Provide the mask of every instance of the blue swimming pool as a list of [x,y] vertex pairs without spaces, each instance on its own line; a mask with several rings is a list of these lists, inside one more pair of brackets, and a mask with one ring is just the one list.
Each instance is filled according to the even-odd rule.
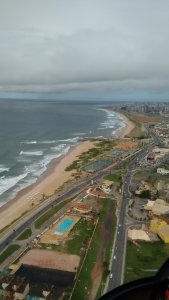
[[74,221],[75,220],[69,219],[64,219],[57,227],[57,229],[56,227],[57,231],[64,231],[65,232],[69,230],[69,228],[73,225]]

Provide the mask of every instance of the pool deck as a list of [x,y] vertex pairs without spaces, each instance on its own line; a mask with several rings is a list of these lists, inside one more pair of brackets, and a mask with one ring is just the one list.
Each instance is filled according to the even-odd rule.
[[[44,234],[41,235],[40,239],[40,243],[51,244],[57,244],[61,241],[67,238],[70,232],[78,221],[80,220],[80,217],[78,216],[73,215],[69,214],[71,215],[64,215],[53,223]],[[71,226],[69,227],[67,231],[62,231],[57,229],[57,228],[64,220],[68,220],[66,219],[71,220],[69,219],[73,220],[73,222]],[[55,233],[58,231],[58,234]]]

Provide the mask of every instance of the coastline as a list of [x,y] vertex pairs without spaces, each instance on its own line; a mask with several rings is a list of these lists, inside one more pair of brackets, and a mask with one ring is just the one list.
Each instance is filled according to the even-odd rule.
[[129,134],[134,128],[135,127],[134,123],[130,121],[127,117],[127,116],[120,112],[114,110],[109,107],[107,109],[114,112],[114,113],[118,115],[124,120],[125,124],[126,125],[122,127],[117,130],[116,129],[115,136],[116,138],[121,139],[125,138],[125,136]]
[[[46,171],[42,174],[36,182],[21,190],[17,193],[15,197],[0,207],[0,230],[6,226],[10,223],[18,218],[26,212],[30,211],[34,207],[38,205],[42,200],[43,194],[46,196],[52,196],[56,191],[60,187],[64,184],[71,179],[72,171],[65,171],[65,168],[71,164],[80,154],[90,149],[94,146],[94,142],[88,140],[74,146],[69,150],[67,154],[63,156],[59,159],[57,158],[53,160],[48,166]],[[129,133],[134,127],[134,124],[124,115],[118,112],[114,111],[116,114],[120,115],[125,122],[125,126],[116,131],[116,136],[119,139],[123,139],[125,135]]]
[[38,204],[39,204],[42,199],[42,195],[50,196],[53,195],[56,190],[69,180],[70,180],[72,175],[73,171],[65,171],[65,168],[69,165],[83,152],[87,151],[93,147],[94,142],[89,141],[85,141],[71,148],[69,152],[64,156],[59,159],[54,159],[49,165],[47,169],[39,178],[36,182],[25,188],[19,191],[15,197],[0,207],[0,229],[3,228],[26,212],[29,211]]

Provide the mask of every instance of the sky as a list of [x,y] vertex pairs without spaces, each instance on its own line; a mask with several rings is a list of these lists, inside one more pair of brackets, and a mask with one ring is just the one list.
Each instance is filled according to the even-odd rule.
[[0,97],[27,97],[46,97],[60,99],[80,99],[87,100],[91,99],[134,100],[142,100],[147,99],[154,100],[169,100],[169,0],[163,0],[82,0],[0,0]]

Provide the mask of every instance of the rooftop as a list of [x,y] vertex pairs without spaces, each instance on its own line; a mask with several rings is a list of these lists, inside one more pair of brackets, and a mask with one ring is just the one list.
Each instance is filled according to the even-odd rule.
[[54,251],[37,249],[32,249],[23,256],[19,262],[21,264],[23,264],[37,267],[41,268],[45,268],[57,270],[62,270],[70,272],[75,272],[75,271],[78,267],[80,261],[80,257],[77,255],[72,255],[58,252]]
[[164,225],[158,228],[158,234],[159,234],[161,238],[166,239],[166,238],[169,239],[169,225]]

